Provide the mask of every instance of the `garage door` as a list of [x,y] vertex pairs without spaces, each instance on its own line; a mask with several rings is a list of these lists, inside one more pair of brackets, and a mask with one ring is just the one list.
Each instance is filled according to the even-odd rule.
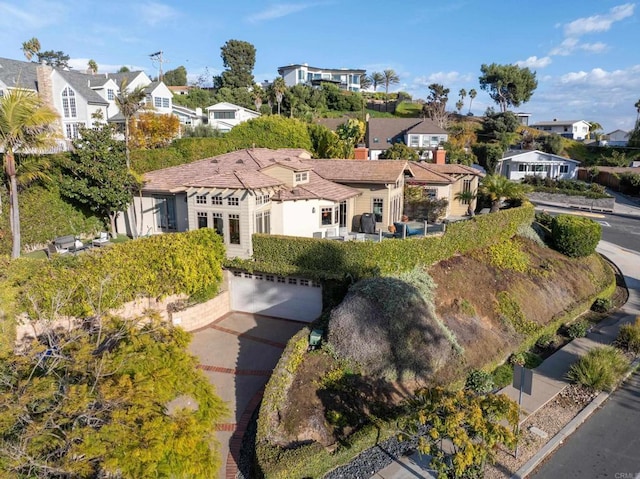
[[244,273],[235,271],[230,279],[231,309],[237,311],[253,313],[294,320],[310,322],[318,318],[322,311],[322,289],[319,284],[306,279],[268,275]]

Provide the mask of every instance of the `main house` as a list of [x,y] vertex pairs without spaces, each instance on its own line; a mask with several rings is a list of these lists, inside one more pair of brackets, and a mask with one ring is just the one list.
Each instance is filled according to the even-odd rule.
[[[423,185],[428,185],[426,167],[395,160],[366,161],[323,159],[311,159],[310,154],[302,149],[273,149],[255,148],[237,151],[187,164],[146,173],[141,197],[135,197],[134,203],[139,231],[150,234],[185,231],[205,227],[214,228],[223,238],[229,257],[250,257],[253,252],[251,236],[255,233],[277,234],[306,237],[331,237],[357,230],[357,219],[366,212],[372,216],[377,231],[386,230],[388,225],[400,220],[403,213],[405,176],[415,179]],[[475,179],[474,192],[477,187],[477,172],[457,170],[437,176],[443,190],[438,195],[451,200],[458,175]],[[117,223],[118,233],[133,234],[127,216],[120,214]],[[443,165],[431,165],[437,169]],[[444,165],[448,168],[458,165]]]
[[521,180],[526,176],[534,175],[556,179],[575,179],[577,175],[577,168],[580,162],[576,160],[566,158],[537,150],[515,150],[506,152],[498,163],[495,171],[512,180]]
[[589,134],[590,123],[583,120],[559,120],[555,119],[551,121],[538,122],[531,125],[532,128],[549,133],[553,133],[558,134],[563,137],[575,140],[583,140],[587,138]]
[[128,90],[132,91],[139,86],[145,90],[145,104],[153,108],[155,112],[162,114],[172,114],[172,94],[162,82],[154,82],[143,72],[135,72],[98,74],[91,72],[87,73],[54,67],[43,64],[0,58],[0,96],[13,89],[22,89],[32,91],[38,94],[44,102],[58,113],[60,136],[65,140],[59,140],[58,149],[68,149],[71,140],[77,138],[81,127],[91,128],[99,123],[109,122],[122,123],[124,119],[119,110],[115,100],[120,91],[120,87],[124,81]]
[[360,69],[352,69],[342,68],[338,69],[330,68],[322,68],[312,67],[306,64],[295,64],[279,67],[278,72],[283,78],[287,86],[290,87],[300,84],[311,86],[318,86],[322,83],[333,83],[342,90],[358,92],[361,91],[361,79],[366,74],[366,70]]

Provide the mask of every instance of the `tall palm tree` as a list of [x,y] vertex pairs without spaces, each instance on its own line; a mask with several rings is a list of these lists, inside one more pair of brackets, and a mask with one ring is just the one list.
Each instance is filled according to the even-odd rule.
[[0,145],[4,150],[4,171],[9,181],[9,192],[10,220],[13,237],[12,258],[19,258],[21,245],[20,222],[18,200],[18,185],[15,152],[20,151],[31,151],[43,148],[52,144],[55,139],[55,128],[54,123],[58,117],[55,111],[44,105],[38,96],[34,92],[17,89],[8,91],[4,96],[0,97]]
[[594,139],[593,137],[597,138],[598,137],[597,132],[602,130],[602,126],[598,122],[592,121],[589,122],[589,139]]
[[469,92],[470,102],[469,107],[469,111],[467,112],[471,113],[471,108],[473,100],[475,99],[477,95],[477,91],[475,89],[471,89]]
[[285,92],[287,88],[283,78],[279,77],[273,81],[271,86],[273,94],[278,106],[278,115],[282,114],[281,113],[281,105],[283,98]]
[[144,88],[140,86],[130,92],[127,87],[127,80],[125,79],[121,82],[119,91],[115,98],[115,102],[124,118],[125,126],[124,139],[125,137],[125,143],[126,165],[130,170],[130,151],[129,147],[130,135],[130,122],[134,115],[143,106],[142,102],[145,98]]
[[371,75],[371,82],[375,93],[376,90],[377,92],[377,87],[384,83],[384,76],[382,73],[378,72],[373,72]]
[[367,75],[362,75],[360,81],[360,86],[361,90],[365,90],[369,88],[373,85],[373,82],[371,77]]
[[31,39],[26,41],[22,43],[22,47],[21,49],[27,61],[31,61],[34,55],[37,55],[41,48],[41,45],[39,41],[36,37],[32,37]]
[[400,78],[393,69],[388,69],[383,71],[383,80],[385,87],[385,110],[387,110],[388,100],[388,93],[390,85],[394,85],[400,83]]
[[475,201],[477,197],[476,193],[470,190],[463,190],[465,191],[460,191],[455,194],[454,199],[464,204],[468,204],[467,211],[467,216],[474,216],[475,206]]
[[481,188],[482,192],[488,195],[491,201],[491,205],[490,212],[493,213],[499,211],[501,202],[506,199],[520,199],[524,198],[527,192],[530,191],[530,186],[522,183],[517,183],[510,180],[504,176],[497,174],[485,176],[482,181]]
[[260,109],[262,105],[264,96],[265,96],[265,93],[263,89],[260,85],[256,84],[253,88],[251,94],[252,92],[252,97],[256,111],[260,112]]

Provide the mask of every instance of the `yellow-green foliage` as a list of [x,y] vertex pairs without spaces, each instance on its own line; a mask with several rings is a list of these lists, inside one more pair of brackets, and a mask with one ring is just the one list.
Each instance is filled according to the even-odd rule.
[[207,228],[189,232],[154,236],[119,244],[73,257],[59,257],[52,261],[42,263],[40,271],[28,279],[21,287],[22,293],[19,299],[20,309],[34,318],[51,318],[57,314],[84,317],[119,306],[140,296],[157,298],[173,294],[197,295],[202,299],[215,296],[222,278],[222,263],[225,253],[221,238],[212,230]]
[[640,316],[638,316],[633,324],[626,324],[621,326],[616,341],[619,346],[620,347],[637,355],[640,354]]
[[[215,438],[215,424],[222,421],[227,412],[223,402],[215,395],[206,377],[196,369],[196,360],[185,351],[190,338],[188,333],[161,322],[157,317],[142,318],[144,324],[116,319],[93,319],[83,327],[42,337],[42,342],[35,341],[26,348],[25,353],[5,358],[1,367],[3,381],[0,387],[0,442],[0,477],[111,477],[132,478],[185,477],[206,479],[217,477],[220,461]],[[176,407],[166,411],[170,402],[182,396],[190,399],[195,409]]]
[[497,298],[498,302],[496,306],[496,310],[499,315],[519,333],[527,335],[533,334],[540,327],[537,323],[526,318],[518,303],[509,292],[504,291],[497,293]]
[[528,270],[530,263],[528,254],[522,250],[522,244],[516,240],[507,240],[489,246],[488,251],[488,255],[489,263],[496,268],[524,273]]
[[521,224],[531,224],[535,211],[530,203],[520,207],[475,217],[471,220],[450,224],[444,236],[405,240],[388,240],[377,243],[371,242],[340,242],[307,238],[295,238],[282,236],[257,234],[253,236],[254,258],[255,262],[235,262],[234,265],[276,274],[303,274],[316,278],[342,278],[349,275],[356,278],[389,274],[412,270],[416,266],[429,265],[457,254],[462,254],[508,240],[514,236]]

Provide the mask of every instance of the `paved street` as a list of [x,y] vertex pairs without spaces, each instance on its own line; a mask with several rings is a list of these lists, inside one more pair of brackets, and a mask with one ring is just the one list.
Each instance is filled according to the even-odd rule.
[[640,373],[636,372],[619,390],[615,392],[602,408],[597,412],[565,442],[559,450],[530,477],[538,479],[555,478],[607,478],[630,479],[640,477]]

